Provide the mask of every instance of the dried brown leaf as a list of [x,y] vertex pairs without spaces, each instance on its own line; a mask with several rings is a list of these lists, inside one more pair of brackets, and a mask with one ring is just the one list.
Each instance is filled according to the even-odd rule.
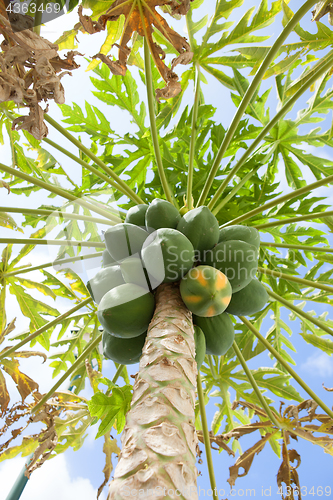
[[[17,118],[13,120],[12,129],[20,130],[22,129],[26,130],[30,133],[38,140],[40,140],[46,137],[48,132],[48,129],[43,120],[44,118],[44,112],[42,108],[38,104],[31,107],[30,111],[28,116],[22,116]],[[48,108],[46,108],[45,112],[47,112]]]
[[[235,455],[234,451],[229,447],[228,447],[224,441],[224,436],[222,435],[214,435],[211,430],[209,433],[210,442],[212,449],[218,449],[213,446],[214,442],[219,448],[221,448],[228,452],[229,457],[230,455],[234,457]],[[199,440],[203,443],[204,443],[203,432],[201,431],[197,431],[197,435]]]
[[7,389],[6,382],[4,376],[0,370],[0,404],[1,414],[5,413],[8,407],[10,401],[10,397]]
[[[284,419],[285,418],[292,418],[297,421],[299,420],[299,412],[303,410],[307,410],[308,412],[308,417],[306,417],[306,420],[312,421],[316,417],[316,413],[315,412],[318,406],[318,405],[314,400],[308,399],[309,400],[304,400],[303,402],[296,406],[297,405],[291,405],[287,406],[283,414]],[[303,416],[302,420],[304,421],[305,419]]]
[[325,1],[322,0],[316,4],[315,8],[312,12],[312,21],[318,21],[327,14],[329,14],[329,16],[333,16],[333,2],[331,2],[326,5],[325,6],[326,1],[324,0]]
[[[190,5],[190,0],[181,1],[151,0],[138,4],[137,2],[125,0],[116,0],[102,16],[97,21],[93,21],[89,16],[83,15],[81,5],[78,10],[80,21],[85,31],[91,34],[98,32],[105,28],[108,21],[115,21],[123,14],[125,18],[124,28],[119,45],[115,44],[118,48],[118,61],[113,61],[106,55],[99,53],[92,57],[101,59],[110,69],[114,75],[124,75],[127,68],[127,60],[131,50],[127,45],[135,32],[146,38],[151,55],[158,70],[166,84],[165,88],[156,90],[156,96],[157,100],[173,98],[181,92],[181,86],[178,80],[178,76],[172,70],[178,64],[187,64],[192,60],[193,54],[186,39],[171,29],[163,17],[157,12],[156,7],[168,4],[171,14],[179,14],[184,15],[188,12]],[[153,32],[156,27],[173,46],[180,55],[171,62],[171,69],[164,63],[165,53],[153,39]]]
[[[301,490],[299,482],[298,474],[296,470],[299,466],[301,462],[301,458],[295,449],[288,450],[284,440],[282,443],[282,462],[279,469],[277,476],[277,483],[279,488],[282,492],[282,482],[287,486],[287,491],[291,493],[284,496],[281,492],[282,500],[294,500],[293,488],[292,487],[293,485],[297,487],[299,492],[299,500],[301,500]],[[295,462],[296,460],[297,462],[296,466],[292,466],[291,463]]]
[[6,189],[7,189],[8,193],[9,195],[11,191],[10,188],[9,184],[4,181],[0,180],[0,188],[2,187]]
[[104,435],[104,440],[103,451],[106,456],[105,461],[105,465],[103,469],[104,477],[105,478],[102,484],[98,487],[97,498],[98,499],[109,479],[113,469],[112,458],[113,453],[119,456],[121,449],[118,447],[116,439],[111,439],[110,434],[108,433]]
[[70,73],[66,71],[56,74],[63,69],[70,70],[78,68],[74,60],[74,56],[80,53],[72,51],[68,52],[65,59],[61,59],[57,52],[58,46],[50,42],[31,30],[32,17],[15,14],[15,19],[11,17],[7,18],[0,14],[0,33],[5,38],[1,44],[2,53],[0,53],[0,102],[11,101],[28,108],[30,113],[26,116],[20,116],[13,121],[13,128],[28,130],[38,141],[46,137],[48,130],[44,122],[44,112],[39,103],[53,99],[56,103],[61,104],[65,103],[64,89],[60,81],[63,76]]
[[256,422],[233,428],[232,430],[225,434],[221,435],[225,441],[227,441],[232,438],[238,439],[242,436],[253,432],[259,429],[267,429],[268,427],[272,427],[272,424],[270,420],[262,422]]
[[322,384],[324,389],[329,392],[333,392],[333,388],[327,388],[323,385],[325,384]]
[[239,405],[242,409],[247,408],[250,410],[253,410],[255,414],[259,416],[267,419],[267,414],[263,409],[256,405],[255,404],[243,401],[234,401],[231,407],[232,410],[235,410]]
[[[243,477],[247,475],[252,464],[255,454],[258,454],[264,447],[267,441],[275,434],[276,434],[277,430],[271,433],[268,433],[264,436],[255,444],[250,448],[243,453],[237,460],[235,464],[229,468],[230,476],[228,480],[227,480],[231,487],[233,487],[237,478],[239,477]],[[244,469],[244,473],[240,474],[238,469]]]
[[58,412],[50,412],[50,408],[46,405],[44,410],[40,411],[37,415],[30,417],[30,422],[36,422],[41,421],[45,422],[47,426],[46,429],[43,429],[38,438],[38,442],[40,443],[34,452],[33,456],[28,466],[26,466],[25,476],[30,477],[31,473],[42,465],[47,459],[55,448],[58,442],[58,438],[57,433],[55,428],[55,424],[54,417]]
[[6,328],[0,334],[0,344],[2,343],[6,336],[10,334],[15,328],[15,324],[16,318],[14,318],[11,322],[7,324]]

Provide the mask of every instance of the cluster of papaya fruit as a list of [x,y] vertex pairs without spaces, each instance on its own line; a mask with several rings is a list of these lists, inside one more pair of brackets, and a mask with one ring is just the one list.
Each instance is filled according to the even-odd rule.
[[103,329],[103,350],[106,357],[122,364],[130,364],[139,361],[147,332],[155,307],[154,290],[162,283],[180,282],[180,293],[185,304],[193,314],[198,367],[202,364],[205,354],[224,355],[231,346],[234,339],[234,326],[229,314],[240,316],[254,314],[263,308],[269,297],[264,287],[255,277],[258,268],[259,232],[254,228],[243,226],[231,226],[220,229],[217,219],[206,206],[195,208],[181,216],[176,208],[166,200],[156,199],[149,205],[137,205],[128,211],[124,222],[109,228],[105,233],[106,249],[103,253],[102,269],[86,284],[91,296],[98,305],[98,317]]

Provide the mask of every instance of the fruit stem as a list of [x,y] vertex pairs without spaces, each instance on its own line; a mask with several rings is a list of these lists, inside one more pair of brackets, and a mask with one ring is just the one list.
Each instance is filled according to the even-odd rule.
[[271,421],[277,428],[282,428],[276,417],[273,413],[266,401],[259,388],[251,372],[247,366],[243,356],[237,345],[235,341],[233,343],[233,348],[239,361],[242,366],[247,377],[253,389]]
[[39,335],[60,323],[66,318],[78,310],[92,302],[93,298],[87,298],[66,312],[59,316],[53,320],[45,324],[45,325],[34,332],[17,344],[11,347],[5,351],[0,355],[0,361],[5,358],[10,356],[11,354],[19,349],[24,345],[28,343]]
[[277,301],[279,302],[289,309],[295,312],[296,314],[297,315],[302,317],[309,321],[313,324],[317,326],[322,330],[329,334],[329,335],[333,336],[333,331],[329,328],[321,321],[314,318],[309,314],[305,312],[304,312],[298,307],[294,305],[289,301],[286,300],[279,295],[270,290],[269,288],[265,286],[266,289],[269,295]]
[[274,271],[270,269],[258,267],[258,272],[263,274],[268,275],[274,276],[288,281],[292,281],[300,284],[307,287],[315,288],[324,290],[333,293],[333,287],[331,287],[327,285],[315,282],[305,279],[286,274],[283,273],[279,271]]
[[102,338],[101,332],[95,340],[88,343],[86,348],[70,367],[68,369],[65,373],[53,386],[43,397],[31,410],[32,414],[41,408],[54,393],[61,384],[82,364],[84,363],[88,355],[100,342]]
[[277,360],[288,372],[298,383],[317,404],[333,419],[333,413],[330,409],[311,389],[302,379],[288,364],[283,358],[275,349],[245,317],[241,316],[239,317],[241,320],[258,339],[273,355]]
[[218,500],[216,484],[213,463],[209,433],[205,408],[204,397],[202,386],[200,373],[198,373],[197,380],[197,388],[201,421],[202,422],[203,436],[205,449],[207,461],[207,465],[209,474],[211,489],[213,493],[213,499]]
[[[297,24],[314,4],[318,1],[316,0],[307,0],[292,17],[282,31],[268,52],[255,75],[251,83],[248,87],[228,129],[208,175],[205,185],[198,202],[198,206],[203,204],[205,201],[215,178],[221,162],[226,151],[232,139],[241,119],[257,89],[261,83],[266,72],[270,65],[274,60],[280,49],[283,43],[294,29]],[[221,191],[214,196],[213,206],[222,193]]]

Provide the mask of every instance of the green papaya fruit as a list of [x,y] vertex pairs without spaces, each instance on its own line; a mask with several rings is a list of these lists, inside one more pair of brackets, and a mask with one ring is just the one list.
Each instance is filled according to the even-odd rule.
[[181,217],[176,207],[169,202],[165,200],[159,199],[155,199],[149,206],[146,212],[145,218],[145,222],[146,228],[149,232],[162,228],[168,228],[175,229]]
[[133,283],[139,285],[149,291],[149,283],[147,271],[144,268],[142,260],[138,257],[130,256],[122,261],[120,264],[120,269],[125,283]]
[[140,204],[130,208],[126,214],[125,223],[130,223],[139,226],[143,228],[145,227],[145,215],[148,208],[148,204]]
[[269,299],[269,296],[264,286],[257,279],[253,279],[249,284],[237,293],[232,294],[231,300],[226,310],[230,314],[238,316],[246,316],[254,314],[259,311],[265,306]]
[[125,338],[121,338],[115,337],[104,331],[102,335],[102,339],[103,353],[106,358],[111,360],[117,363],[125,365],[133,364],[139,362],[141,356],[147,333],[145,332],[138,336],[130,339]]
[[148,237],[142,249],[142,258],[150,280],[152,287],[156,287],[156,284],[173,282],[177,281],[185,275],[191,268],[194,262],[194,250],[190,241],[181,233],[174,229],[163,228],[156,231]]
[[194,325],[194,332],[195,348],[196,352],[195,359],[197,365],[198,372],[201,366],[204,361],[206,352],[206,343],[205,336],[203,332],[200,327]]
[[233,226],[228,226],[220,229],[219,234],[219,238],[218,243],[230,240],[241,240],[254,246],[259,249],[260,243],[260,236],[259,232],[256,228],[247,226],[239,225],[231,225]]
[[154,313],[155,303],[153,294],[138,285],[125,283],[112,289],[104,295],[98,307],[97,315],[102,327],[110,334],[122,338],[132,338],[140,335],[147,330]]
[[232,345],[235,337],[234,326],[232,321],[227,313],[224,312],[219,315],[210,318],[206,317],[193,316],[193,323],[201,328],[205,336],[206,344],[206,353],[213,355],[224,355]]
[[106,247],[112,257],[118,262],[132,255],[134,255],[140,252],[143,244],[148,235],[147,231],[133,224],[127,223],[122,223],[111,227],[104,233]]
[[227,276],[232,288],[233,293],[237,292],[246,286],[255,277],[258,266],[258,249],[254,246],[240,240],[229,240],[218,244],[213,249],[204,252],[204,263],[218,269]]
[[104,268],[113,265],[117,263],[110,254],[106,248],[103,252],[102,259],[102,267]]
[[195,250],[199,252],[199,258],[202,251],[211,249],[217,244],[219,237],[219,224],[216,218],[212,213],[207,206],[202,206],[187,212],[180,220],[177,226],[177,230],[184,234],[191,242]]
[[125,283],[120,269],[119,265],[110,265],[109,267],[103,268],[91,279],[87,283],[87,288],[91,296],[96,303],[99,304],[101,300],[106,293],[113,288]]

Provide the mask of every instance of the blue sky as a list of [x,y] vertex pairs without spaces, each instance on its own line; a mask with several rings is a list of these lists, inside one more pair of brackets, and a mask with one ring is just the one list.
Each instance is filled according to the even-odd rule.
[[[93,500],[96,496],[96,491],[103,478],[104,457],[101,440],[94,441],[97,426],[90,429],[84,446],[76,453],[70,449],[64,455],[54,458],[33,474],[22,496],[23,500],[44,500],[47,494],[48,500],[80,498],[80,500]],[[333,363],[331,357],[321,352],[317,353],[297,335],[300,323],[287,321],[288,312],[284,310],[285,319],[294,331],[292,340],[297,350],[294,357],[297,364],[296,368],[304,379],[328,405],[332,407],[332,393],[327,393],[322,386],[323,381],[327,387],[333,387]],[[237,499],[246,496],[245,489],[254,488],[256,497],[270,496],[277,499],[276,475],[281,461],[268,446],[255,459],[248,476],[238,479],[235,487]],[[332,486],[332,457],[324,453],[322,449],[309,443],[298,441],[291,444],[301,455],[303,461],[299,471],[301,485],[308,488],[322,486]],[[73,72],[73,77],[65,76],[62,81],[66,91],[66,103],[69,104],[73,101],[84,107],[85,100],[100,107],[101,103],[89,93],[92,88],[88,74],[84,73],[86,62],[80,57],[81,68]],[[206,101],[219,109],[215,118],[227,126],[236,110],[228,96],[228,91],[208,75],[208,86],[203,86]],[[0,478],[1,490],[5,497],[25,461],[22,457],[0,463]],[[24,371],[40,382],[40,391],[46,391],[54,381],[51,376],[51,370],[37,361],[23,360],[21,364]],[[235,461],[224,452],[220,454],[213,452],[218,489],[225,489],[224,499],[229,494],[228,469]],[[41,34],[53,41],[65,30],[70,28],[77,20],[75,14],[47,23]],[[28,198],[11,194],[7,196],[2,189],[2,204],[23,207],[36,206],[47,202],[47,196],[43,200],[41,192]],[[79,50],[87,56],[96,54],[106,34],[102,33],[93,36],[79,35],[80,45]],[[126,114],[111,107],[104,106],[103,112],[120,133],[128,131],[130,126]],[[33,265],[52,260],[56,254],[56,247],[38,247],[27,260]],[[16,334],[27,328],[27,322],[21,317],[15,299],[9,295],[7,306],[11,318],[18,316]],[[199,487],[208,490],[209,484],[206,463],[203,455],[204,463],[197,467],[202,474],[198,479]],[[66,169],[70,169],[72,177],[80,175],[73,170],[74,164],[67,158],[57,153],[50,147],[49,149]],[[265,352],[249,363],[251,368],[273,365]],[[259,435],[253,434],[240,440],[243,450],[251,446],[259,439]],[[1,162],[10,164],[10,149],[5,145],[1,150]],[[269,28],[269,33],[275,38],[281,29],[280,18]],[[51,103],[49,114],[59,122],[62,116],[56,105]],[[105,361],[105,375],[111,378],[114,372],[112,362]],[[215,409],[213,399],[207,407],[208,421],[212,420]],[[260,3],[246,0],[243,7],[233,17],[239,16],[251,5]],[[49,126],[51,139],[58,142],[62,140],[61,136]],[[208,0],[204,2],[206,14],[214,9],[214,1]],[[330,158],[332,153],[327,147],[316,153]],[[58,301],[60,312],[66,311],[68,307],[67,301]],[[184,105],[192,102],[192,94],[189,90],[184,97]],[[289,7],[295,11],[299,4],[299,0],[290,0]],[[320,193],[328,195],[332,198],[332,188],[321,188]],[[13,231],[1,229],[1,236],[6,237],[13,236]],[[263,327],[262,334],[266,333],[272,323],[268,318]],[[281,175],[281,190],[286,191],[287,187]],[[315,26],[309,22],[305,23],[308,29],[315,30]],[[138,367],[134,365],[129,369],[130,373],[135,373]],[[76,154],[76,149],[67,143],[66,147]],[[90,397],[92,393],[88,388],[83,395]],[[279,398],[273,396],[277,409],[279,404]],[[94,271],[90,270],[83,278],[89,278]],[[34,279],[40,277],[37,273],[28,277]],[[322,308],[315,307],[316,313],[323,312]],[[27,236],[33,231],[28,228],[26,232]],[[101,499],[105,500],[106,494],[102,493]],[[300,390],[301,395],[307,398],[306,394]],[[202,490],[200,498],[205,498]],[[14,217],[20,223],[20,217]],[[314,180],[309,176],[309,183]],[[242,495],[240,488],[245,491]],[[50,298],[49,303],[54,304]]]

